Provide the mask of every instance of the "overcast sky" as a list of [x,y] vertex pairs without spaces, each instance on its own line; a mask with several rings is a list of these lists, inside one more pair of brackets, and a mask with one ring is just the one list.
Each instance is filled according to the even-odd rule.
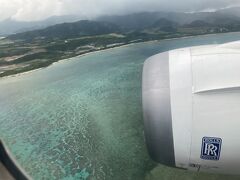
[[179,11],[183,12],[204,11],[212,11],[223,8],[230,7],[240,6],[240,0],[0,0],[0,21],[9,18],[20,21],[35,21],[44,19],[54,15],[72,15],[76,14],[84,18],[93,18],[97,16],[103,15],[122,14],[126,14],[135,12],[146,11]]

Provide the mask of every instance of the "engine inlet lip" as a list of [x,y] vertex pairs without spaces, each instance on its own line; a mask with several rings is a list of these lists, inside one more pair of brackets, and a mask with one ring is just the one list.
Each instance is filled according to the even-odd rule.
[[170,88],[169,65],[169,52],[165,52],[151,57],[145,61],[143,71],[142,88],[143,108],[144,122],[144,126],[145,138],[148,151],[152,159],[159,163],[172,167],[176,167],[175,163],[174,148],[173,140],[172,123],[171,107],[170,96]]

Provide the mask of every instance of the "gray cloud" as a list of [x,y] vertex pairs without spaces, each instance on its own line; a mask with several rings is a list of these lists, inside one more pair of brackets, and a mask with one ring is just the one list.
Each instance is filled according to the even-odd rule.
[[15,20],[24,21],[34,21],[41,20],[54,15],[69,15],[76,14],[82,17],[94,18],[94,17],[102,15],[123,14],[145,11],[179,11],[183,12],[206,11],[212,11],[223,8],[230,7],[240,6],[240,0],[0,0],[0,20],[10,18]]

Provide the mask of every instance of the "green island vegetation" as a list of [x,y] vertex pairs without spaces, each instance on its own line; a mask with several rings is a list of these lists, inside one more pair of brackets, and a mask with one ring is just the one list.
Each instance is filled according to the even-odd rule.
[[[97,51],[129,44],[155,40],[159,40],[184,37],[217,33],[235,32],[240,30],[240,20],[218,19],[213,22],[206,22],[202,20],[195,20],[187,24],[180,24],[172,20],[165,18],[161,18],[153,22],[150,22],[146,20],[142,20],[142,24],[138,24],[134,26],[130,21],[128,25],[119,23],[114,23],[107,19],[104,19],[107,21],[92,21],[84,20],[71,23],[66,23],[54,25],[43,29],[14,34],[8,36],[0,39],[0,77],[12,75],[48,66],[57,61],[84,54],[91,52]],[[141,22],[141,20],[136,21]]]

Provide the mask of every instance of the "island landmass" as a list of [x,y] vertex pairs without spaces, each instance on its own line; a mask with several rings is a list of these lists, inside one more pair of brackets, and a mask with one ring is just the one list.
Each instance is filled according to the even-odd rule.
[[13,34],[4,38],[0,38],[0,77],[8,76],[33,70],[49,66],[55,62],[88,53],[135,43],[176,38],[219,33],[235,32],[240,31],[240,21],[225,21],[224,24],[222,20],[217,23],[210,23],[200,20],[196,20],[186,24],[180,24],[174,21],[164,18],[160,18],[149,25],[142,28],[137,27],[129,28],[111,22],[95,21],[84,20],[71,23],[66,23],[54,25],[43,29]]

